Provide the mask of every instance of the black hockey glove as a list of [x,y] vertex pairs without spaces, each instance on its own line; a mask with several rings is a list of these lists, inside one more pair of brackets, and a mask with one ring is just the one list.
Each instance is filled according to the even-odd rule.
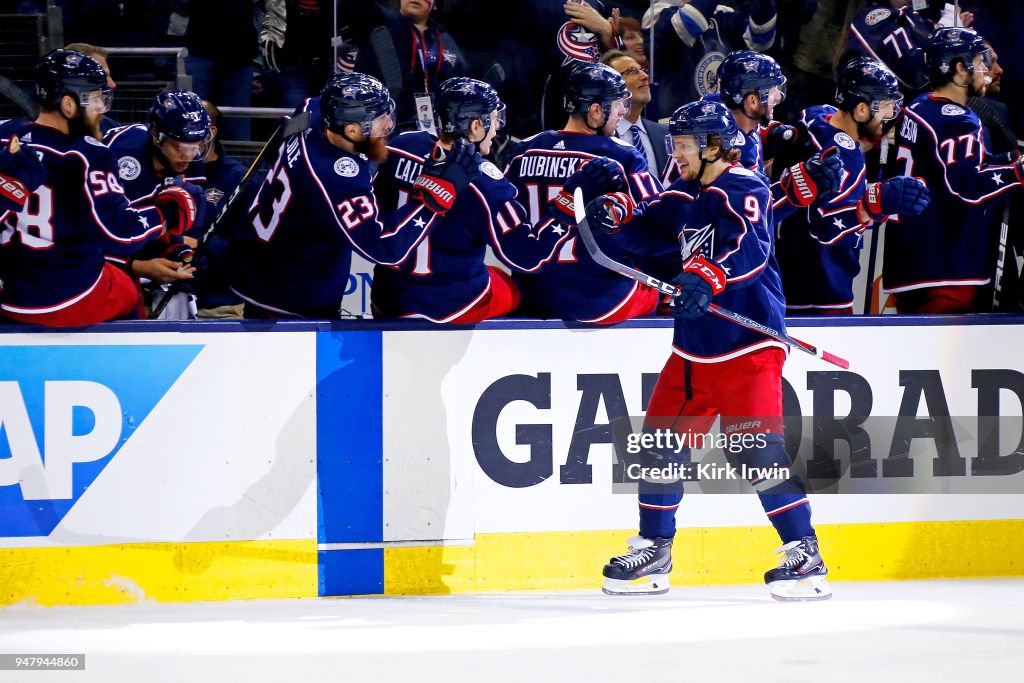
[[585,199],[619,191],[625,187],[622,177],[622,170],[620,165],[606,157],[597,157],[587,162],[571,175],[567,180],[561,191],[549,201],[549,205],[555,210],[555,216],[570,223],[575,225],[575,210],[573,198],[576,188],[582,188]]
[[412,196],[423,203],[429,209],[444,216],[451,208],[459,192],[466,188],[473,179],[479,175],[479,163],[475,146],[460,139],[453,146],[446,154],[440,146],[435,147],[434,152],[413,185]]
[[597,197],[586,204],[586,214],[588,223],[593,229],[597,229],[606,234],[613,234],[618,231],[621,225],[631,220],[636,205],[629,194],[622,192],[618,192]]
[[714,295],[724,291],[726,282],[725,274],[717,264],[707,260],[702,256],[696,256],[683,267],[683,272],[671,282],[679,288],[679,293],[672,299],[673,315],[677,318],[689,320],[702,316],[710,306]]
[[786,147],[795,143],[798,141],[798,130],[794,127],[773,120],[767,127],[763,128],[761,134],[765,158],[771,159],[779,155]]
[[863,225],[884,220],[891,215],[918,215],[926,208],[930,200],[929,191],[922,181],[912,177],[898,176],[882,182],[868,184],[865,194],[858,204],[858,218]]
[[839,189],[843,166],[836,147],[830,147],[816,154],[805,162],[796,164],[784,170],[780,179],[781,186],[790,202],[799,207],[807,207],[819,199],[826,200]]

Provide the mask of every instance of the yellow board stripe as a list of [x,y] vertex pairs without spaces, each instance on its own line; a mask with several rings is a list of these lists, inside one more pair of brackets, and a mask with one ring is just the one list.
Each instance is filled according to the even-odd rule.
[[84,547],[0,548],[0,606],[25,601],[41,605],[101,605],[143,601],[180,602],[237,599],[315,597],[318,593],[317,544],[315,539],[301,540],[184,543],[151,543]]
[[[478,534],[474,546],[385,547],[385,594],[426,594],[525,589],[595,589],[601,585],[601,567],[611,556],[625,552],[625,540],[633,531],[592,531],[580,532]],[[1019,576],[1024,575],[1024,520],[1000,520],[819,525],[817,531],[832,580],[843,581]],[[671,577],[674,585],[699,585],[761,583],[764,571],[776,565],[772,551],[780,545],[773,528],[763,527],[680,529],[673,547],[674,569]]]

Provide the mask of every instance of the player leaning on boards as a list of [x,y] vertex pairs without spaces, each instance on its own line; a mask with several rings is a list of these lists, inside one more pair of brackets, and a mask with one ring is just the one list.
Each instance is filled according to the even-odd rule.
[[411,255],[441,213],[472,177],[465,172],[471,153],[461,149],[424,171],[430,181],[404,206],[390,213],[380,213],[371,182],[371,165],[387,159],[386,141],[393,128],[394,104],[386,87],[375,78],[359,73],[331,76],[318,98],[310,98],[302,108],[309,112],[313,127],[283,139],[276,160],[243,222],[230,238],[227,269],[232,290],[246,301],[244,316],[262,318],[290,317],[338,319],[341,315],[341,303],[348,280],[353,251],[371,261],[395,265]]
[[[599,157],[609,157],[616,171],[615,183],[584,187],[586,199],[623,188],[636,205],[661,193],[661,183],[649,171],[646,160],[633,145],[611,137],[619,121],[629,109],[631,96],[622,75],[604,64],[580,64],[569,73],[563,86],[564,103],[568,118],[564,130],[542,132],[524,141],[524,148],[509,164],[505,175],[517,189],[519,199],[528,205],[531,223],[537,224],[546,213],[549,200],[563,210],[565,223],[576,222],[571,202],[570,176]],[[652,315],[658,303],[658,291],[600,267],[572,237],[560,251],[556,261],[539,273],[512,275],[523,294],[523,313],[532,316],[558,318],[598,324],[612,324],[632,318]]]
[[1024,184],[1024,156],[1009,165],[991,164],[983,144],[980,120],[966,104],[969,97],[985,94],[990,55],[982,37],[973,30],[962,28],[938,29],[924,49],[933,91],[917,97],[907,109],[897,132],[898,160],[905,162],[903,175],[922,178],[930,189],[931,203],[917,216],[901,217],[900,222],[887,228],[883,264],[883,291],[894,294],[897,310],[902,313],[963,313],[987,310],[991,300],[982,296],[991,280],[997,236],[986,213],[995,204],[1009,199],[1010,191]]
[[[738,165],[740,152],[735,146],[740,135],[728,110],[720,102],[698,101],[677,109],[669,123],[682,180],[700,183],[695,200],[684,215],[681,239],[683,267],[673,282],[681,291],[675,302],[674,349],[661,373],[649,403],[643,431],[671,429],[679,433],[708,433],[717,416],[722,416],[722,433],[749,434],[751,444],[736,455],[739,462],[748,467],[788,472],[790,461],[783,447],[781,378],[786,349],[781,343],[707,313],[711,300],[777,330],[785,330],[783,292],[772,249],[773,231],[770,189],[759,175]],[[750,481],[782,541],[785,555],[779,567],[764,574],[773,596],[781,600],[816,600],[831,597],[803,484],[795,475],[785,479],[761,478]],[[675,513],[682,499],[682,481],[666,484],[639,481],[640,533],[629,540],[630,552],[614,558],[604,567],[604,591],[611,594],[662,593],[669,589],[672,540],[676,532]],[[689,448],[680,453],[654,448],[640,451],[641,465],[660,468],[689,459]]]
[[557,250],[570,236],[572,231],[549,216],[535,226],[527,222],[527,212],[516,199],[516,190],[495,165],[480,155],[489,153],[493,139],[505,121],[505,107],[494,88],[485,82],[460,76],[441,83],[435,100],[442,130],[438,140],[425,131],[403,133],[390,141],[388,160],[380,168],[375,183],[381,204],[405,202],[427,160],[448,155],[461,140],[473,146],[473,163],[480,173],[470,181],[421,244],[414,256],[396,267],[375,266],[372,295],[374,317],[426,318],[435,322],[466,324],[509,313],[517,307],[521,296],[510,276],[500,269],[483,264],[488,244],[503,264],[517,271],[536,272],[555,257]]
[[167,232],[179,234],[190,227],[196,211],[185,197],[158,194],[155,205],[141,210],[131,209],[117,177],[117,166],[112,152],[98,140],[100,118],[109,109],[111,93],[107,86],[107,74],[97,62],[71,50],[55,50],[46,55],[37,66],[37,83],[40,112],[35,121],[13,120],[0,123],[0,139],[5,145],[16,135],[24,152],[37,155],[46,173],[20,212],[7,212],[0,227],[0,251],[4,286],[0,314],[18,321],[58,327],[87,325],[130,316],[135,310],[139,298],[133,282],[123,271],[105,261],[104,254],[130,255],[145,243]]
[[858,56],[840,69],[837,80],[836,107],[827,105],[809,107],[800,114],[800,139],[811,152],[834,147],[838,152],[845,172],[835,197],[825,202],[818,202],[789,218],[780,226],[776,248],[789,315],[824,314],[853,314],[853,282],[860,270],[860,255],[865,231],[891,215],[918,215],[928,203],[928,191],[922,182],[914,178],[900,176],[876,183],[867,183],[865,152],[881,140],[885,124],[899,116],[902,96],[896,76],[879,62]]

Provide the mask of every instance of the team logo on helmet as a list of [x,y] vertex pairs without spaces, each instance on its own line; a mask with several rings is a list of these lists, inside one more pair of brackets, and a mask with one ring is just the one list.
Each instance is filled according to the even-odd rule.
[[713,104],[704,104],[701,109],[702,113],[711,114],[715,113],[717,111],[717,107]]
[[333,167],[336,174],[343,177],[355,177],[360,172],[357,164],[351,157],[340,157],[335,163]]
[[139,161],[133,157],[127,156],[118,159],[118,173],[120,178],[126,181],[132,180],[138,177],[141,171],[141,165]]
[[720,52],[710,52],[704,56],[695,69],[694,74],[694,81],[695,87],[699,95],[703,97],[714,92],[717,84],[717,76],[718,68],[725,59],[725,55]]
[[840,131],[833,137],[836,144],[845,149],[850,150],[854,150],[856,147],[856,143],[850,135],[844,132]]
[[741,63],[747,73],[753,73],[757,71],[757,63],[750,61],[741,62]]
[[869,26],[873,26],[887,19],[893,12],[889,9],[880,8],[870,11],[865,18],[865,23]]
[[959,106],[952,104],[945,104],[941,109],[941,114],[948,116],[959,116],[965,113],[965,110]]

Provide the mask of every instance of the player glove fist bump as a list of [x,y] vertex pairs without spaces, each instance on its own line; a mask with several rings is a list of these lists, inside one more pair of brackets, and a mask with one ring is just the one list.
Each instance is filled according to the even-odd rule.
[[582,188],[585,199],[616,192],[624,187],[621,167],[614,161],[606,157],[597,157],[587,162],[571,175],[567,180],[561,191],[549,201],[549,206],[554,209],[555,217],[575,224],[574,192],[578,188]]
[[633,216],[635,204],[631,196],[624,192],[616,192],[597,197],[586,204],[586,213],[588,225],[606,234],[613,234],[618,231],[621,225],[628,222]]
[[726,278],[724,272],[717,264],[698,255],[685,265],[681,274],[671,282],[680,289],[673,301],[673,313],[675,317],[688,320],[697,318],[704,314],[711,304],[713,296],[725,290]]
[[819,199],[827,199],[837,191],[841,185],[842,163],[836,148],[830,147],[814,155],[804,162],[796,164],[784,170],[780,178],[781,186],[789,200],[795,205],[801,207],[809,206]]
[[892,215],[918,215],[926,208],[930,200],[929,192],[924,183],[916,178],[902,176],[898,176],[885,181],[868,184],[865,194],[858,205],[858,217],[862,224],[866,224],[881,221]]
[[412,186],[412,196],[423,203],[427,208],[442,215],[451,209],[457,196],[479,173],[479,164],[475,146],[460,139],[454,143],[451,149],[446,154],[440,146],[436,147],[431,158],[424,166],[422,171]]

